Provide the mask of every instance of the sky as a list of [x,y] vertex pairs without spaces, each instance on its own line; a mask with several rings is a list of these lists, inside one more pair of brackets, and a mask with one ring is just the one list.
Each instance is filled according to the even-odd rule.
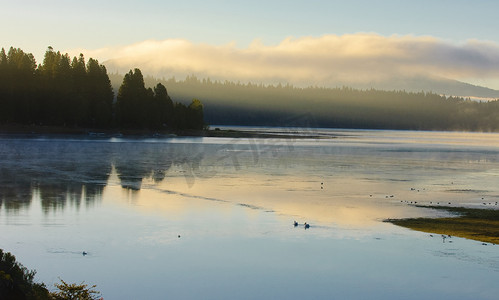
[[484,0],[470,1],[454,0],[412,1],[398,0],[300,1],[294,0],[280,1],[262,0],[244,1],[159,1],[153,0],[131,1],[125,0],[113,1],[41,1],[37,0],[9,1],[0,0],[0,46],[6,48],[13,46],[34,54],[40,64],[48,45],[72,56],[81,53],[105,62],[112,59],[114,68],[142,67],[145,74],[169,76],[191,74],[234,80],[248,80],[271,79],[295,83],[322,84],[353,80],[374,81],[402,75],[429,75],[454,79],[499,89],[499,17],[499,1]]

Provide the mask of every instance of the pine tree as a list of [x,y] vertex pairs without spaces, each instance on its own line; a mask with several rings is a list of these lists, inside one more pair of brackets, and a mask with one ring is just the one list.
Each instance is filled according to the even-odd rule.
[[119,89],[118,93],[116,106],[117,122],[119,126],[132,128],[135,127],[144,127],[143,120],[146,113],[145,104],[148,93],[145,87],[143,76],[140,70],[136,68],[134,71],[130,70],[124,77],[123,82]]
[[112,119],[112,108],[114,95],[112,89],[111,83],[107,74],[106,68],[97,61],[97,60],[90,58],[87,64],[87,75],[85,87],[88,103],[88,112],[86,124],[93,127],[106,127],[111,125]]
[[154,100],[152,110],[152,115],[153,120],[152,123],[152,128],[160,128],[171,123],[171,121],[173,114],[173,103],[167,92],[166,87],[159,82],[154,89]]
[[203,105],[199,99],[193,99],[191,103],[188,107],[188,127],[191,129],[199,129],[197,130],[203,129],[204,125],[204,120]]

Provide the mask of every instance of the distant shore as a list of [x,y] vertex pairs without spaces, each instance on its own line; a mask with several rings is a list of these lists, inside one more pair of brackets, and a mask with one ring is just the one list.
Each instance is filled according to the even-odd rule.
[[441,210],[445,210],[456,215],[455,217],[433,218],[422,218],[390,219],[384,221],[400,226],[415,230],[429,233],[440,234],[447,236],[455,236],[479,241],[487,243],[499,244],[499,210],[495,209],[479,209],[459,207],[448,207],[426,206],[420,206],[422,207]]
[[311,134],[300,135],[296,134],[287,134],[240,130],[224,129],[218,129],[220,128],[201,130],[171,130],[167,129],[163,130],[135,129],[110,129],[92,128],[72,127],[40,125],[4,124],[0,124],[0,134],[5,135],[76,135],[105,138],[108,137],[147,137],[166,138],[179,136],[180,137],[214,137],[237,138],[268,138],[291,139],[330,139],[336,137],[330,136],[326,136]]

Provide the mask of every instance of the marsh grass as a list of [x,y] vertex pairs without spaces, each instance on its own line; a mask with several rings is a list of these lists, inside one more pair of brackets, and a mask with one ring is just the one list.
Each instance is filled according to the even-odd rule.
[[456,215],[455,217],[433,218],[418,218],[396,219],[389,219],[384,221],[400,226],[424,232],[442,234],[460,237],[495,244],[499,244],[499,210],[491,209],[477,209],[457,207],[440,207],[430,206],[429,208],[448,211]]

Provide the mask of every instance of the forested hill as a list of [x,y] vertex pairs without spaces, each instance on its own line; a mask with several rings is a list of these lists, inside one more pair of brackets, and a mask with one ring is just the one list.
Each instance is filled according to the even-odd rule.
[[[145,86],[153,86],[160,82],[164,84],[172,97],[186,103],[195,97],[203,100],[205,121],[210,124],[225,125],[304,126],[311,126],[341,128],[443,130],[486,131],[499,131],[499,101],[479,102],[457,97],[447,97],[428,92],[385,91],[372,89],[360,90],[346,87],[336,88],[322,88],[318,87],[300,88],[287,85],[262,85],[212,81],[191,76],[183,80],[160,80],[150,77],[145,78]],[[109,74],[114,86],[123,79],[119,74]]]

